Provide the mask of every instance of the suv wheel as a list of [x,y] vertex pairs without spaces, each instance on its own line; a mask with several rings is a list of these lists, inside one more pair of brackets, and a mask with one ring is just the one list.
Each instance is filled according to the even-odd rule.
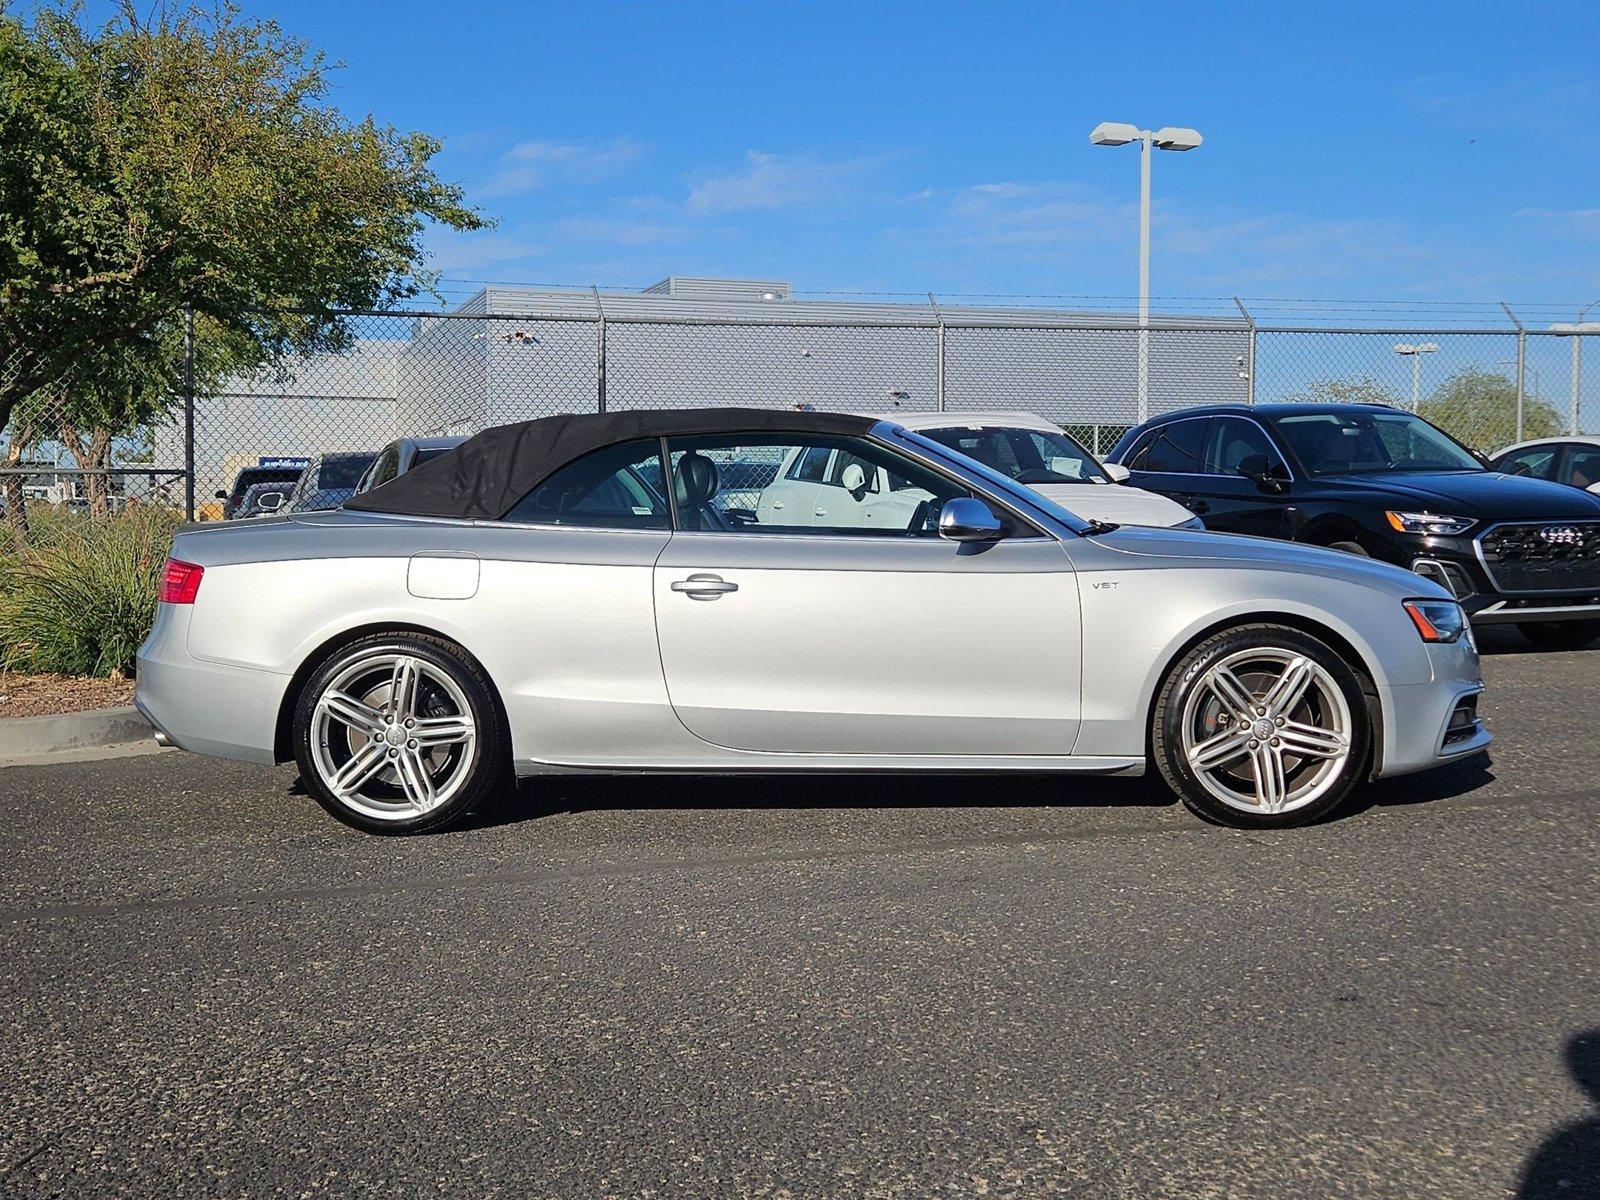
[[1158,695],[1151,726],[1154,757],[1162,776],[1192,811],[1213,822],[1244,828],[1280,828],[1307,823],[1337,808],[1360,778],[1367,763],[1370,740],[1368,714],[1359,679],[1349,665],[1326,644],[1298,630],[1278,625],[1258,624],[1229,629],[1200,642],[1171,668]]
[[294,715],[293,746],[303,782],[327,811],[343,822],[369,832],[395,834],[442,829],[487,798],[505,775],[507,743],[489,679],[457,647],[440,639],[413,634],[367,636],[338,651],[317,669],[301,692]]
[[1582,649],[1600,637],[1600,621],[1585,620],[1517,624],[1517,628],[1529,641],[1542,648],[1564,650]]

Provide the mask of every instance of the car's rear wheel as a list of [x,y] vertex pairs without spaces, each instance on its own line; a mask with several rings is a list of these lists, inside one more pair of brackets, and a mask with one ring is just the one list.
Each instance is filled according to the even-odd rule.
[[1173,665],[1162,685],[1152,719],[1152,747],[1160,774],[1193,812],[1213,822],[1248,828],[1288,827],[1312,821],[1336,808],[1362,776],[1370,746],[1369,720],[1359,678],[1338,653],[1321,641],[1295,628],[1257,623],[1227,630],[1202,641]]
[[1583,648],[1600,638],[1600,621],[1567,621],[1518,624],[1517,629],[1530,641],[1542,648],[1571,650]]
[[324,808],[343,822],[370,832],[397,834],[438,830],[483,802],[504,778],[506,742],[489,680],[469,657],[447,641],[417,634],[368,636],[337,651],[312,674],[300,695],[294,715],[293,744],[302,779]]

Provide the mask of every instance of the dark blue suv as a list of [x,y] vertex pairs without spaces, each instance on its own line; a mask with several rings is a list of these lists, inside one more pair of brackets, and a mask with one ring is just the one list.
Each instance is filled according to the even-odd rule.
[[1259,535],[1325,546],[1385,560],[1440,582],[1456,596],[1476,624],[1512,623],[1538,645],[1573,649],[1600,638],[1600,496],[1548,482],[1494,472],[1475,454],[1416,414],[1381,405],[1281,403],[1194,408],[1161,416],[1127,432],[1108,457],[1130,469],[1134,485],[1172,497],[1202,517],[1209,530]]

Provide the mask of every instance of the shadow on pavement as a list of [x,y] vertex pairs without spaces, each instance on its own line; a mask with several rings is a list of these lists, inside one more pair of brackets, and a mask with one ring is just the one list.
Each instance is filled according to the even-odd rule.
[[[1552,1133],[1530,1158],[1525,1166],[1517,1195],[1520,1200],[1582,1200],[1600,1197],[1600,1107],[1596,1107],[1586,1116]],[[1600,1106],[1600,1029],[1575,1035],[1568,1043],[1565,1056],[1567,1067],[1577,1085],[1596,1106]]]
[[1600,653],[1600,644],[1577,650],[1562,650],[1543,647],[1534,644],[1512,626],[1490,626],[1474,629],[1474,637],[1481,655],[1486,656],[1558,655]]

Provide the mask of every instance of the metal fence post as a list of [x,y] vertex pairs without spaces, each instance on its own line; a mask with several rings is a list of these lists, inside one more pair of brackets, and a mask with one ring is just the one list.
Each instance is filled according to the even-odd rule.
[[1526,390],[1525,386],[1526,374],[1526,331],[1522,323],[1506,302],[1501,301],[1501,307],[1517,329],[1515,435],[1515,442],[1522,442],[1524,435]]
[[607,366],[606,321],[603,305],[597,286],[591,286],[597,310],[597,412],[604,414],[607,410]]
[[1244,369],[1246,377],[1246,403],[1252,406],[1256,403],[1256,371],[1257,329],[1255,320],[1240,298],[1235,297],[1234,302],[1248,324],[1248,332],[1247,355]]
[[942,412],[946,410],[946,369],[945,346],[946,328],[940,310],[933,293],[929,291],[928,299],[936,318],[936,410]]
[[184,305],[184,373],[183,377],[184,397],[185,519],[190,522],[196,520],[195,391],[195,348],[194,315],[192,302]]

